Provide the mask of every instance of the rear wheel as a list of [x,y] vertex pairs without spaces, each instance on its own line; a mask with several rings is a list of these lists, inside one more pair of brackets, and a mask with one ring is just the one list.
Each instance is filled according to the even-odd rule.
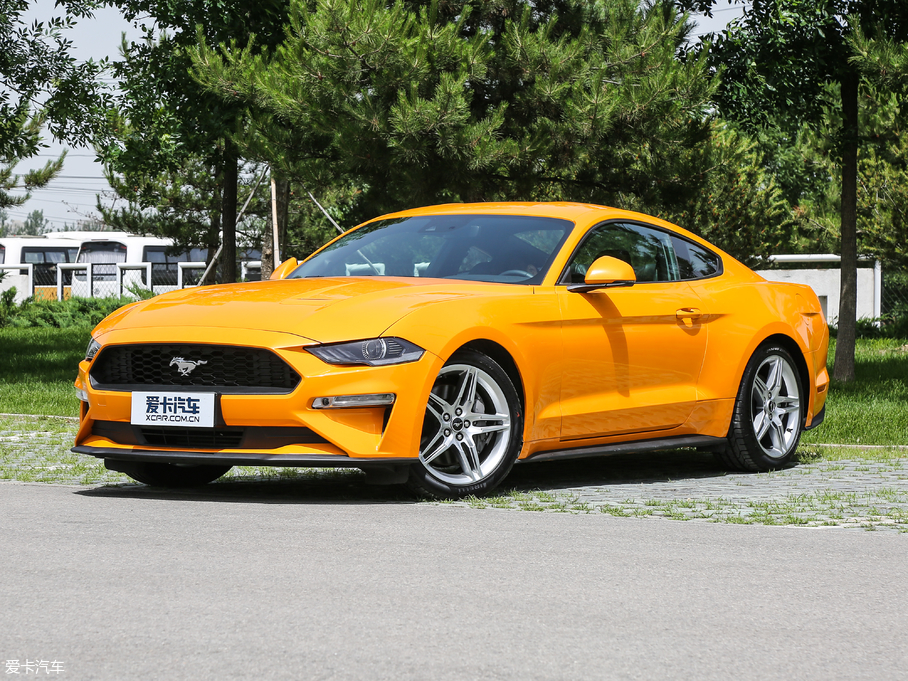
[[124,473],[137,481],[153,487],[171,487],[171,488],[200,486],[211,482],[228,472],[232,466],[226,465],[185,465],[150,462],[131,462],[120,461],[112,462],[106,461],[107,468]]
[[430,393],[423,424],[418,463],[412,465],[408,485],[419,494],[439,498],[456,498],[487,493],[497,486],[509,472],[519,454],[522,444],[523,416],[518,394],[507,374],[495,361],[483,354],[473,351],[460,351],[441,369]]
[[801,379],[794,360],[789,352],[780,345],[769,343],[759,347],[748,363],[738,393],[727,445],[719,455],[723,463],[737,469],[751,471],[765,471],[783,467],[791,460],[799,442],[803,424]]

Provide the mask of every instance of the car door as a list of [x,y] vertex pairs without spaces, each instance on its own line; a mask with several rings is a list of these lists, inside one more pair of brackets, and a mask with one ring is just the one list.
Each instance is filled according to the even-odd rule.
[[[702,302],[689,284],[681,280],[670,233],[647,225],[627,222],[610,222],[593,227],[572,256],[557,288],[562,319],[565,357],[561,393],[563,440],[568,440],[671,429],[685,423],[697,400],[697,382],[705,353],[707,332],[700,319],[705,313]],[[568,292],[569,283],[582,283],[587,268],[603,254],[622,259],[633,267],[638,280],[632,287],[608,288],[586,293]]]

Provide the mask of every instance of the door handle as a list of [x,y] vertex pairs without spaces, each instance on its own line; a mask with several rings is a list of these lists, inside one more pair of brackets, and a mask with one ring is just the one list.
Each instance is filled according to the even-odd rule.
[[687,319],[695,320],[700,318],[702,316],[702,312],[696,308],[683,308],[676,311],[676,318],[680,320]]

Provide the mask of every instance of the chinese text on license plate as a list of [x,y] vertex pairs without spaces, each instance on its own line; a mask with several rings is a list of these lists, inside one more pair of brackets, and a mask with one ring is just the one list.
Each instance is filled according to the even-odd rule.
[[131,406],[131,424],[136,425],[147,425],[195,427],[214,427],[215,393],[145,392],[133,392]]

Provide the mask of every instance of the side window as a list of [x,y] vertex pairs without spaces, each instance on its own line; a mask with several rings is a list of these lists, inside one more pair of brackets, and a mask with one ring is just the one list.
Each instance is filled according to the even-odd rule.
[[165,247],[145,246],[143,250],[142,262],[160,263],[164,263],[168,261],[165,252]]
[[695,244],[684,239],[672,236],[672,239],[681,279],[685,280],[703,278],[717,274],[720,270],[721,262],[718,256]]
[[22,248],[22,263],[43,264],[45,261],[45,257],[44,250],[40,248]]
[[610,256],[626,262],[633,267],[638,283],[676,281],[681,278],[675,260],[671,236],[662,231],[635,224],[609,223],[595,228],[588,235],[570,262],[567,274],[563,283],[582,283],[588,269],[597,258],[604,256]]
[[45,257],[45,261],[49,263],[63,263],[67,262],[67,251],[61,248],[59,249],[47,250],[44,255]]

